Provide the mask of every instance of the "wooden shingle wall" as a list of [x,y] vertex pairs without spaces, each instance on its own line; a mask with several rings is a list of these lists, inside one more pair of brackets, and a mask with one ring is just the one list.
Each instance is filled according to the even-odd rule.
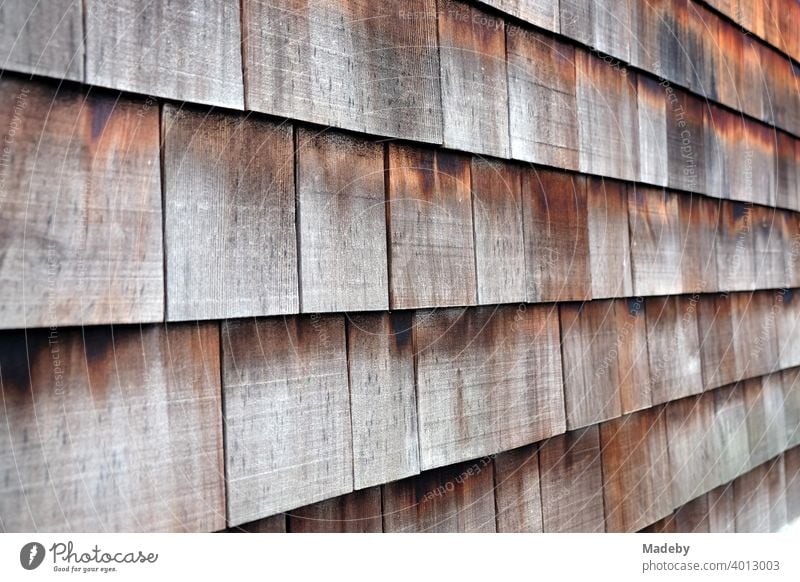
[[0,376],[7,433],[0,440],[0,530],[338,531],[772,531],[797,515],[800,371],[800,129],[796,3],[695,0],[633,1],[458,0],[173,2],[51,2],[47,9],[10,0],[0,10],[0,309]]

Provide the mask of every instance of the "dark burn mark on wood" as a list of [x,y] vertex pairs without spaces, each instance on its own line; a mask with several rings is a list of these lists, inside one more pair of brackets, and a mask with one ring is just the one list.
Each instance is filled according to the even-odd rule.
[[408,310],[390,313],[390,323],[393,336],[396,345],[399,349],[403,349],[411,343],[413,320],[413,311]]
[[107,326],[93,326],[84,328],[83,333],[86,360],[91,365],[100,364],[106,360],[114,345],[112,328]]
[[101,137],[113,113],[117,101],[110,99],[89,99],[87,104],[90,108],[91,114],[91,137],[96,140]]
[[46,343],[37,331],[28,332],[28,340],[26,344],[26,332],[21,331],[0,332],[0,379],[2,383],[3,390],[7,390],[13,387],[21,391],[27,391],[30,385],[29,355],[30,361],[34,361],[37,353]]

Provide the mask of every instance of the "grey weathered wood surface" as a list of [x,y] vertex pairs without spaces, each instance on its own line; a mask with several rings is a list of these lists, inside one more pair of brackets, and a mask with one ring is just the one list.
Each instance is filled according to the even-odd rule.
[[738,384],[716,389],[712,392],[714,403],[714,430],[715,452],[713,461],[715,465],[715,472],[720,484],[729,483],[738,476],[747,471],[750,459],[750,448],[748,432],[748,408],[745,396],[745,385]]
[[287,528],[289,532],[296,533],[377,533],[382,532],[381,491],[380,487],[373,487],[337,497],[287,512]]
[[796,140],[780,130],[777,134],[776,155],[776,196],[775,205],[781,208],[796,210],[800,210],[800,164],[800,151],[796,146]]
[[667,296],[646,298],[645,306],[647,329],[647,347],[651,381],[652,403],[659,404],[698,393],[703,391],[702,365],[699,346],[697,312],[698,296]]
[[635,299],[596,301],[579,304],[560,304],[565,399],[568,428],[573,429],[617,417],[624,413],[651,406],[649,367],[646,346],[646,325],[643,305]]
[[627,187],[625,183],[607,179],[589,178],[587,182],[587,192],[586,196],[588,219],[589,251],[591,270],[591,295],[593,299],[620,297],[630,297],[633,293],[630,257],[630,246],[628,212]]
[[225,510],[219,360],[219,328],[214,323],[191,326],[126,326],[16,331],[0,333],[0,365],[2,369],[3,425],[0,441],[0,528],[7,532],[42,531],[80,532],[181,531],[217,531],[225,526]]
[[229,525],[236,525],[351,491],[353,487],[353,471],[351,425],[345,342],[345,325],[343,316],[313,316],[286,318],[238,320],[224,322],[222,328],[224,429],[226,438],[226,466]]
[[377,3],[366,0],[309,3],[299,0],[246,0],[243,5],[243,31],[246,101],[248,109],[341,128],[425,142],[442,143],[442,118],[435,0],[393,0]]
[[735,525],[737,533],[768,533],[770,529],[770,498],[768,486],[766,465],[761,465],[744,474],[733,482],[735,513]]
[[658,295],[677,294],[682,292],[682,274],[681,270],[682,248],[680,233],[679,194],[659,189],[644,187],[628,188],[632,279],[635,295]]
[[497,531],[501,533],[537,533],[543,531],[538,446],[531,445],[498,454],[494,457],[495,489]]
[[413,320],[410,312],[350,315],[347,321],[347,342],[353,442],[354,486],[358,489],[403,478],[419,472],[417,412],[414,371]]
[[720,207],[717,246],[718,286],[721,291],[739,291],[752,289],[756,286],[755,273],[755,268],[753,224],[754,216],[753,205],[740,202],[722,203]]
[[511,153],[514,158],[574,170],[578,170],[578,128],[575,71],[575,50],[572,46],[531,30],[511,25],[506,30]]
[[545,532],[605,532],[605,526],[602,491],[603,487],[599,433],[596,425],[554,437],[542,443],[539,454],[543,521]]
[[656,407],[615,419],[600,425],[600,442],[602,451],[604,504],[607,530],[611,532],[630,532],[635,531],[668,515],[672,509],[670,493],[670,475],[663,407]]
[[732,309],[731,315],[736,363],[737,379],[751,378],[762,376],[778,369],[779,364],[777,343],[775,314],[772,310],[774,299],[773,291],[758,291],[731,294]]
[[639,162],[639,177],[643,182],[659,186],[666,186],[668,182],[668,164],[664,163],[667,158],[667,128],[667,102],[665,90],[658,81],[640,73],[637,77],[637,94]]
[[512,15],[520,19],[550,31],[559,32],[559,8],[558,3],[548,0],[482,0],[482,3]]
[[770,524],[770,531],[775,532],[780,531],[787,523],[787,510],[786,487],[784,461],[783,456],[779,456],[771,460],[767,465],[767,481],[766,486],[768,491],[770,504],[769,516]]
[[86,83],[178,100],[240,109],[244,108],[239,3],[222,0],[184,0],[142,3],[135,0],[108,2],[101,0],[84,1],[86,36]]
[[300,282],[302,310],[308,313],[379,310],[388,309],[388,278],[387,265],[384,172],[384,151],[382,145],[342,134],[298,129],[296,138],[298,227],[300,246]]
[[565,428],[557,315],[551,306],[530,306],[520,305],[416,312],[414,316],[414,341],[418,398],[421,468],[427,469],[512,449],[563,432]]
[[735,511],[733,485],[729,484],[725,484],[709,492],[707,496],[708,500],[709,522],[709,533],[735,533]]
[[0,83],[0,127],[4,127],[0,219],[3,239],[0,264],[0,328],[152,322],[163,320],[164,306],[158,112],[157,105],[98,92],[88,95],[76,89],[4,76]]
[[754,208],[753,230],[756,286],[763,289],[779,289],[785,285],[785,271],[786,249],[790,248],[790,242],[783,240],[783,216],[781,210],[758,206]]
[[764,377],[751,379],[744,382],[744,391],[747,410],[747,422],[750,453],[749,468],[753,468],[766,462],[785,450],[787,444],[784,411],[783,407],[784,397],[782,379],[778,373]]
[[786,448],[800,446],[800,367],[782,371],[783,395],[783,407],[785,430]]
[[0,68],[27,73],[83,82],[84,75],[83,16],[83,3],[76,0],[54,0],[46,3],[11,0],[0,5]]
[[729,294],[701,295],[698,304],[698,333],[700,344],[700,353],[703,369],[703,379],[706,390],[734,382],[737,378],[736,369],[736,353],[733,336],[734,331],[732,317],[733,301]]
[[415,478],[389,483],[383,486],[383,502],[384,528],[385,532],[476,533],[496,532],[493,475],[493,465],[489,457],[471,462],[426,472]]
[[633,40],[631,44],[631,64],[655,74],[679,85],[688,86],[689,76],[689,62],[684,47],[688,46],[687,0],[666,0],[655,2],[631,2],[631,28]]
[[591,298],[591,275],[586,184],[586,177],[563,172],[529,169],[522,173],[522,203],[524,219],[524,232],[527,291],[528,302],[584,300]]
[[718,466],[715,462],[717,454],[716,444],[714,396],[711,392],[703,395],[680,399],[669,403],[666,407],[666,427],[671,479],[671,487],[673,508],[684,505],[722,483],[717,472]]
[[165,105],[163,114],[164,126],[165,224],[167,303],[167,320],[214,319],[294,313],[299,312],[295,218],[295,188],[292,128],[287,124],[279,125],[267,120]]
[[717,240],[720,207],[722,203],[718,200],[694,194],[690,195],[681,194],[679,201],[679,210],[682,250],[681,254],[682,292],[688,294],[714,292],[719,289],[718,275]]
[[579,50],[575,52],[576,64],[576,92],[578,123],[579,167],[582,172],[629,180],[637,180],[639,173],[638,117],[635,73],[624,68],[611,67],[604,61],[585,51]]
[[390,307],[396,309],[471,305],[476,303],[476,283],[469,162],[468,157],[453,153],[414,149],[407,146],[390,145],[388,155],[389,174],[388,191],[389,266],[390,274]]
[[509,157],[508,108],[505,23],[503,19],[479,10],[474,6],[451,0],[437,0],[437,14],[443,125],[443,142],[446,147],[505,158]]
[[688,92],[675,90],[673,102],[669,96],[667,102],[667,123],[668,187],[694,192],[703,190],[705,182],[705,138],[704,134],[705,102]]
[[475,156],[471,162],[471,178],[477,284],[477,303],[482,304],[494,304],[524,302],[526,298],[526,274],[523,218],[521,170],[518,166]]

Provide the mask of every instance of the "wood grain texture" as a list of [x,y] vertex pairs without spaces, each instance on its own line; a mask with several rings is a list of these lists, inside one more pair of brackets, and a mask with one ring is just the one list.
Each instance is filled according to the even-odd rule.
[[706,389],[716,388],[736,381],[737,377],[737,365],[732,314],[733,302],[730,295],[726,294],[702,295],[698,303],[698,335],[700,343],[700,353],[703,369],[703,381]]
[[800,150],[797,146],[798,140],[784,132],[777,132],[776,155],[776,198],[775,203],[777,207],[794,210],[800,210]]
[[226,465],[229,525],[235,525],[349,492],[353,489],[353,469],[350,406],[348,387],[344,320],[342,316],[298,316],[290,319],[237,320],[224,322],[222,329],[223,357],[223,392],[226,444]]
[[608,65],[605,61],[586,51],[578,50],[575,54],[579,157],[579,169],[583,172],[633,181],[639,177],[638,159],[639,155],[638,132],[638,117],[635,74],[625,68],[615,68]]
[[538,533],[543,531],[538,448],[534,446],[528,446],[498,454],[494,458],[495,484],[495,496],[497,511],[497,531],[501,533]]
[[792,522],[800,517],[800,447],[797,446],[787,451],[784,455],[785,477],[786,486],[787,519]]
[[783,395],[783,406],[786,446],[788,448],[800,446],[800,367],[782,371]]
[[225,526],[225,511],[219,361],[219,330],[214,324],[190,326],[127,326],[17,331],[0,334],[0,367],[2,371],[3,425],[7,427],[0,435],[0,526],[4,531],[119,532],[217,531]]
[[750,455],[750,449],[747,418],[748,410],[745,394],[745,387],[742,383],[717,389],[712,392],[714,403],[714,431],[715,451],[714,456],[715,472],[718,478],[718,484],[729,483],[748,470]]
[[786,491],[785,470],[783,456],[778,456],[767,464],[767,486],[770,502],[769,518],[770,522],[770,532],[779,532],[787,523],[787,506]]
[[684,91],[677,90],[667,94],[667,124],[668,187],[693,192],[701,192],[705,185],[705,141],[704,128],[706,104],[703,100]]
[[735,533],[735,510],[733,486],[730,484],[725,484],[709,492],[707,496],[708,501],[709,521],[709,533]]
[[758,291],[732,294],[732,322],[736,363],[737,379],[753,378],[767,374],[778,369],[779,365],[776,331],[775,312],[773,311],[774,297],[772,291]]
[[473,305],[476,301],[476,282],[469,161],[466,157],[451,153],[414,149],[407,146],[390,145],[388,155],[389,172],[388,195],[390,290],[390,307],[395,309]]
[[393,0],[377,3],[367,1],[310,3],[300,0],[246,0],[243,4],[243,31],[246,101],[248,109],[340,128],[425,142],[442,143],[442,116],[435,0]]
[[84,1],[86,36],[86,83],[172,99],[239,109],[244,108],[239,3],[222,0],[182,0],[142,4],[136,0],[122,0],[111,3],[100,0]]
[[517,166],[474,156],[471,161],[471,180],[477,280],[477,303],[482,304],[494,304],[523,302],[526,298],[525,244],[524,240],[521,169]]
[[740,80],[742,72],[741,64],[743,57],[743,39],[740,29],[733,24],[722,18],[716,18],[716,35],[714,31],[714,24],[709,24],[710,30],[708,34],[704,36],[706,57],[710,62],[711,71],[716,71],[716,80],[718,99],[721,103],[740,111],[741,107]]
[[716,242],[718,286],[721,291],[741,291],[754,288],[757,284],[756,277],[755,242],[754,226],[756,212],[752,204],[737,202],[725,202],[720,205],[718,232],[718,237]]
[[290,533],[382,533],[381,492],[380,487],[372,487],[361,491],[357,491],[287,512],[287,528]]
[[21,0],[13,0],[0,5],[0,53],[3,57],[1,69],[76,81],[83,81],[84,74],[83,19],[83,4],[74,0],[56,0],[46,3],[32,3]]
[[[633,0],[599,0],[591,3],[592,23],[592,35],[593,39],[591,45],[594,49],[627,63],[631,58],[631,43],[636,42],[633,36],[632,24]],[[609,63],[607,56],[602,59]],[[614,63],[615,67],[620,63]]]
[[544,532],[605,532],[602,490],[602,474],[599,430],[596,425],[587,428],[569,432],[549,439],[542,444],[539,452]]
[[124,99],[97,91],[85,96],[80,90],[4,76],[0,84],[0,127],[5,128],[0,195],[0,328],[151,322],[163,320],[164,302],[159,159],[158,108],[153,103]]
[[512,449],[563,432],[565,428],[560,355],[558,348],[558,324],[555,311],[549,306],[523,306],[504,306],[415,312],[414,318],[414,338],[419,418],[421,468],[427,469]]
[[748,168],[744,164],[743,148],[744,121],[741,116],[713,104],[709,104],[704,109],[703,131],[706,168],[704,190],[707,194],[720,198],[748,201],[749,197],[744,194],[746,180],[752,182],[752,176],[748,177]]
[[522,202],[524,221],[525,260],[527,273],[527,298],[529,302],[582,300],[591,298],[591,269],[589,253],[589,241],[586,178],[564,172],[531,169],[522,171]]
[[164,124],[165,226],[167,297],[167,317],[169,321],[298,313],[299,309],[295,220],[295,188],[292,128],[255,117],[245,117],[165,105],[163,114]]
[[631,2],[631,26],[634,40],[631,44],[631,64],[646,71],[650,71],[663,78],[683,86],[688,86],[690,78],[690,64],[685,49],[688,45],[688,0],[655,0],[646,2]]
[[787,447],[784,408],[783,410],[784,398],[782,379],[778,373],[760,378],[750,379],[744,382],[744,391],[747,408],[747,417],[748,437],[750,448],[750,457],[749,468],[753,468],[766,462],[783,452]]
[[742,144],[744,151],[742,157],[745,164],[745,173],[743,181],[742,198],[763,205],[774,206],[776,202],[776,149],[774,129],[765,125],[751,122],[744,125],[744,138]]
[[679,211],[681,230],[682,251],[681,255],[682,293],[707,293],[719,290],[718,274],[717,241],[720,207],[722,203],[718,200],[695,194],[682,194],[679,199]]
[[349,316],[347,323],[347,338],[354,460],[354,487],[358,489],[400,479],[419,472],[417,417],[412,336],[413,317],[409,311],[377,314],[358,314]]
[[559,32],[559,16],[558,3],[548,0],[482,0],[482,3],[495,8],[548,31]]
[[299,129],[296,138],[298,223],[300,246],[300,280],[302,311],[307,312],[330,312],[380,310],[388,309],[388,289],[384,173],[384,150],[380,144],[340,134]]
[[591,272],[591,297],[595,299],[632,296],[633,292],[630,259],[630,248],[627,187],[626,183],[600,178],[588,178],[587,183],[587,202],[589,249]]
[[761,47],[757,39],[747,35],[741,35],[742,45],[741,60],[739,66],[741,72],[739,78],[740,108],[742,112],[760,120],[765,113],[764,90],[765,80],[760,57]]
[[564,365],[564,386],[567,420],[567,425],[570,430],[613,418],[651,405],[650,378],[646,344],[646,329],[644,305],[636,299],[596,301],[579,304],[564,303],[559,305],[562,337],[562,354]]
[[680,194],[659,189],[642,187],[628,188],[628,209],[630,229],[631,263],[634,293],[639,296],[677,294],[682,292],[682,274],[681,270],[682,252],[679,201]]
[[783,369],[791,368],[800,365],[800,297],[795,297],[795,289],[782,289],[774,293],[773,308],[775,315],[778,357],[778,368]]
[[703,388],[702,368],[698,335],[697,306],[699,295],[693,296],[671,296],[646,298],[645,305],[647,332],[647,347],[651,382],[652,404],[660,404],[702,392]]
[[786,286],[786,266],[785,256],[789,241],[784,241],[783,215],[782,211],[772,208],[756,206],[753,210],[753,235],[755,246],[754,250],[756,287],[763,289],[778,289]]
[[673,513],[641,531],[653,533],[709,533],[711,524],[709,512],[709,500],[707,495],[702,495],[677,508]]
[[[788,211],[784,213],[784,231],[783,238],[787,245],[787,251],[784,256],[785,260],[786,278],[785,278],[787,286],[794,288],[800,287],[800,213]],[[797,169],[800,171],[800,164]]]
[[637,95],[639,158],[639,179],[646,183],[659,186],[666,186],[668,182],[668,164],[663,163],[667,158],[667,113],[666,88],[659,82],[643,74],[637,76]]
[[760,465],[733,481],[735,512],[735,525],[737,533],[770,533],[770,498],[768,486],[766,465]]
[[685,398],[671,402],[666,406],[666,427],[671,479],[672,507],[680,507],[722,483],[717,473],[715,432],[714,427],[714,394],[703,395]]
[[446,533],[488,533],[496,531],[493,477],[493,465],[489,457],[476,461],[430,471],[412,478],[383,485],[384,531],[389,532]]
[[228,528],[224,531],[227,533],[287,533],[287,523],[286,514],[281,513],[276,515],[251,522]]
[[451,0],[437,0],[438,18],[439,57],[441,76],[443,127],[443,143],[446,147],[505,158],[509,157],[508,108],[507,79],[505,53],[505,26],[503,20],[479,10],[475,7]]
[[575,74],[575,50],[572,46],[533,31],[515,26],[509,26],[506,31],[511,152],[513,158],[573,170],[578,170],[578,127]]
[[603,468],[603,486],[606,527],[609,532],[629,532],[636,531],[668,515],[672,509],[670,490],[670,472],[668,459],[665,424],[662,407],[655,407],[610,421],[600,425],[600,438]]

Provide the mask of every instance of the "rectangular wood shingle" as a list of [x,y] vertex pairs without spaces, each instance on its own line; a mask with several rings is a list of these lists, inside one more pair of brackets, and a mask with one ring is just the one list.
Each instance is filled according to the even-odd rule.
[[295,189],[292,128],[253,116],[247,117],[164,105],[164,125],[165,225],[167,288],[167,316],[170,321],[258,316],[294,313],[299,312],[295,218]]
[[3,69],[82,82],[84,75],[83,16],[83,3],[72,0],[52,0],[46,3],[11,0],[0,4],[0,52]]
[[298,229],[299,235],[301,306],[304,312],[360,311],[388,309],[388,287],[384,174],[384,151],[382,145],[342,134],[299,129],[296,136]]
[[223,392],[226,444],[226,466],[229,524],[235,525],[346,493],[353,489],[353,465],[350,408],[345,347],[344,317],[311,315],[289,318],[236,320],[224,322],[222,330],[223,356]]
[[340,128],[425,142],[441,143],[442,131],[440,79],[435,0],[394,0],[378,3],[367,1],[310,3],[299,0],[246,0],[243,4],[243,45],[247,109]]
[[495,494],[497,510],[497,531],[503,533],[537,533],[543,531],[538,448],[534,444],[498,454],[494,458],[495,482]]
[[136,0],[121,0],[114,2],[99,0],[86,0],[84,4],[86,33],[86,83],[177,100],[240,109],[244,107],[239,3],[225,0],[183,0],[141,3]]
[[342,496],[336,497],[291,511],[287,513],[287,528],[289,532],[296,533],[377,533],[382,532],[381,487],[373,487],[360,491],[356,491]]
[[698,302],[698,333],[704,385],[706,389],[716,388],[733,382],[737,380],[736,355],[732,314],[733,302],[730,295],[726,294],[701,295]]
[[410,311],[386,313],[349,315],[347,323],[347,339],[354,461],[354,486],[358,489],[400,479],[419,472],[418,436],[412,337],[413,318]]
[[574,170],[578,170],[578,127],[575,70],[575,50],[572,46],[528,29],[510,25],[506,31],[511,152],[512,158]]
[[522,203],[524,219],[525,258],[527,273],[527,298],[529,302],[582,300],[591,298],[591,270],[589,250],[588,212],[586,198],[586,177],[562,172],[547,170],[525,169],[522,175]]
[[668,164],[664,163],[667,158],[667,96],[671,89],[654,79],[643,74],[636,76],[637,82],[637,95],[639,162],[639,179],[645,183],[658,186],[667,186],[668,180]]
[[521,169],[517,166],[475,156],[471,162],[471,177],[477,281],[477,299],[479,304],[493,304],[523,302],[526,298],[525,244],[524,240]]
[[219,327],[213,323],[196,325],[95,327],[4,332],[0,336],[4,430],[0,434],[0,522],[4,531],[120,532],[141,531],[163,532],[174,531],[204,532],[220,530],[225,526],[224,480],[219,357]]
[[589,249],[591,269],[591,297],[594,299],[620,297],[630,297],[633,293],[630,258],[630,248],[627,187],[623,182],[599,178],[587,178],[587,200]]
[[438,0],[438,29],[443,118],[443,142],[446,147],[505,158],[509,156],[508,110],[507,80],[505,50],[505,25],[502,19],[480,11],[476,7],[451,0]]
[[605,525],[603,508],[601,454],[600,450],[599,433],[597,426],[592,426],[587,428],[569,432],[549,439],[542,444],[540,450],[540,473],[542,496],[542,509],[545,532],[605,532]]
[[714,403],[714,423],[715,443],[713,459],[718,484],[729,483],[748,469],[750,457],[750,449],[748,433],[748,409],[745,397],[745,387],[743,383],[716,389],[712,392]]
[[0,189],[0,222],[3,240],[0,267],[0,328],[11,328],[162,321],[164,312],[161,194],[159,167],[159,109],[154,103],[121,98],[97,90],[87,95],[75,89],[3,76],[0,82],[0,127],[6,128]]
[[600,440],[602,453],[604,502],[607,530],[611,532],[629,532],[636,531],[668,515],[672,509],[670,493],[670,472],[663,407],[656,407],[600,424]]
[[560,354],[558,348],[558,322],[552,306],[486,307],[415,312],[414,337],[418,399],[421,467],[427,469],[512,449],[565,431]]
[[558,3],[547,0],[482,0],[482,3],[493,7],[534,25],[553,32],[559,32],[559,16]]
[[476,303],[476,282],[469,161],[467,157],[452,153],[415,149],[405,146],[390,145],[388,156],[389,172],[388,195],[389,260],[390,270],[390,306],[394,309],[472,305]]

